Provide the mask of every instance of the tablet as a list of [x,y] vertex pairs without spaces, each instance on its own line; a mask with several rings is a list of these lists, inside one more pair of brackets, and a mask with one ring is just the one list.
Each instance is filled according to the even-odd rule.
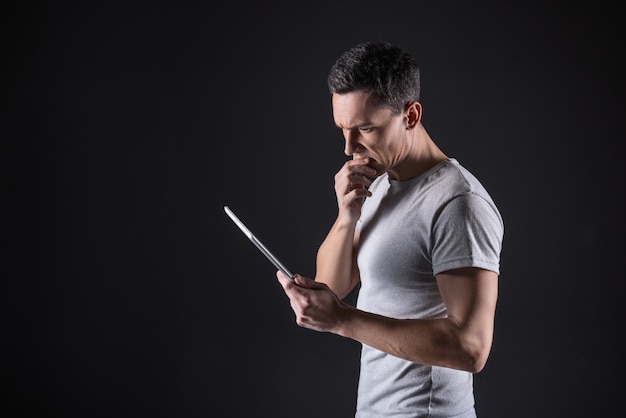
[[223,206],[226,213],[231,219],[248,238],[274,266],[285,274],[292,282],[294,279],[294,275],[271,253],[255,236],[232,211],[228,206]]

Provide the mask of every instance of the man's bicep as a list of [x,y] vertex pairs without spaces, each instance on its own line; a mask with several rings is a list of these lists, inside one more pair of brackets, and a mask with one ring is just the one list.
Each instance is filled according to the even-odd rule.
[[471,359],[466,368],[476,373],[482,370],[487,361],[492,345],[496,303],[498,291],[498,276],[495,272],[475,267],[466,267],[453,270],[446,271],[437,275],[437,282],[448,312],[448,325],[459,352],[460,356]]
[[491,335],[493,328],[498,291],[498,274],[489,270],[473,267],[467,267],[446,271],[437,275],[437,283],[448,313],[448,317],[454,321],[459,327],[465,331],[482,333],[486,331]]

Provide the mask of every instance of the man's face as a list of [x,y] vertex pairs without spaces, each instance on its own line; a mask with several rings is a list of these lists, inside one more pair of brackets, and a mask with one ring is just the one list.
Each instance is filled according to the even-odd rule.
[[403,114],[395,114],[388,108],[377,103],[368,92],[360,90],[344,94],[332,94],[333,117],[336,125],[342,130],[345,140],[345,154],[354,158],[370,158],[368,165],[376,170],[378,176],[399,163],[402,157],[403,138],[406,133],[406,126],[403,122]]

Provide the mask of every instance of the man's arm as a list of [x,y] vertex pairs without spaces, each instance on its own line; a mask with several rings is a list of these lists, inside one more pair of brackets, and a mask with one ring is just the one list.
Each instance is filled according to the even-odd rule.
[[370,194],[366,188],[372,183],[366,176],[375,174],[375,170],[367,166],[368,159],[354,159],[346,162],[335,176],[335,190],[338,206],[338,215],[327,236],[318,249],[316,261],[316,281],[327,284],[340,298],[346,297],[359,281],[359,275],[356,258],[359,236],[356,226],[364,200]]
[[359,235],[355,228],[354,223],[342,223],[338,217],[327,236],[319,248],[316,261],[316,275],[315,280],[326,284],[342,299],[346,297],[359,281],[359,273],[356,261],[356,249]]
[[291,301],[291,305],[296,315],[296,321],[300,326],[321,331],[331,332],[360,342],[387,353],[412,362],[441,366],[477,373],[484,367],[491,349],[498,288],[498,274],[478,268],[463,268],[437,274],[437,282],[447,308],[448,317],[439,319],[395,319],[359,310],[342,302],[324,285],[298,276],[295,285],[287,280],[285,275],[277,274]]

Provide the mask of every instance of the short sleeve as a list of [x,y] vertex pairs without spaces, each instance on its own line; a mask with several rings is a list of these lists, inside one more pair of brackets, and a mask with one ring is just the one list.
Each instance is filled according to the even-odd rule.
[[499,274],[500,260],[504,230],[504,225],[500,214],[493,202],[473,192],[469,192],[458,196],[449,201],[434,220],[431,246],[432,250],[432,255],[433,274],[438,274],[442,272],[458,268],[469,267],[477,267],[493,271]]

